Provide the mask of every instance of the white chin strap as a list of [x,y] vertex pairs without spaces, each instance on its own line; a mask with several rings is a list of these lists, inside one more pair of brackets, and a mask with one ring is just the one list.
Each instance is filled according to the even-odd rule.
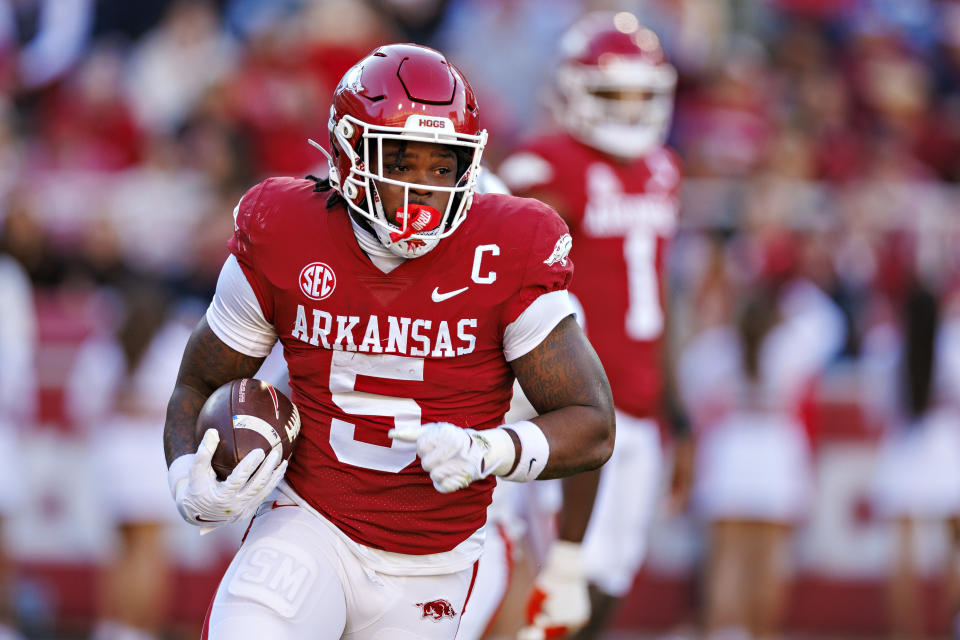
[[583,132],[585,142],[611,155],[624,158],[637,158],[646,154],[664,142],[661,127],[642,127],[613,123],[595,124]]

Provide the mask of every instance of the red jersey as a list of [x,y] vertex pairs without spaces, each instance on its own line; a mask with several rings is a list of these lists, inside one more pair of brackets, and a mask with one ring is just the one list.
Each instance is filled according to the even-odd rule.
[[660,286],[666,245],[675,232],[679,207],[680,165],[675,153],[663,147],[629,163],[620,163],[564,134],[535,139],[508,157],[498,174],[517,195],[549,191],[552,201],[567,218],[574,241],[572,254],[577,264],[577,279],[570,288],[584,307],[586,331],[605,368],[617,408],[640,418],[658,415],[663,384],[659,351],[664,322],[664,308]]
[[499,426],[508,407],[514,376],[503,354],[504,331],[539,295],[566,288],[572,274],[567,227],[555,212],[537,201],[500,195],[476,195],[469,215],[458,230],[423,257],[408,260],[386,275],[359,249],[346,208],[326,208],[327,193],[314,193],[312,181],[276,177],[254,187],[242,198],[230,247],[258,299],[262,312],[280,337],[289,370],[293,399],[301,412],[302,430],[285,478],[298,494],[352,539],[369,547],[408,554],[438,553],[454,548],[484,524],[495,480],[492,476],[451,494],[438,493],[416,457],[416,444],[391,440],[386,434],[391,428],[440,421],[480,430]]

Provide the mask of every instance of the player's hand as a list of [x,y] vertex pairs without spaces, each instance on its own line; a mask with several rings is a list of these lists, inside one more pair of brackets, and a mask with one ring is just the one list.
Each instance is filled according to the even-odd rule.
[[393,428],[387,433],[391,438],[407,442],[415,442],[422,467],[430,476],[436,489],[442,493],[449,493],[464,488],[474,481],[486,477],[495,472],[508,453],[499,449],[485,433],[443,422],[437,422],[414,427]]
[[580,544],[558,540],[553,543],[543,568],[537,578],[526,607],[526,625],[518,632],[517,640],[543,640],[563,638],[586,625],[590,615],[590,601],[587,582],[582,569]]
[[171,464],[168,474],[170,489],[182,517],[190,524],[208,528],[235,521],[252,514],[263,500],[273,491],[282,478],[287,466],[287,461],[280,462],[281,452],[275,449],[267,457],[261,449],[255,449],[245,456],[224,481],[218,481],[211,465],[212,456],[219,442],[219,435],[215,429],[207,429],[196,453],[181,456]]

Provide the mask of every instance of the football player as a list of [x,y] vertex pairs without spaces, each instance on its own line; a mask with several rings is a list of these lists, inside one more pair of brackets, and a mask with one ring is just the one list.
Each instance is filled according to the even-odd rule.
[[515,195],[535,197],[553,206],[570,227],[578,273],[571,290],[583,305],[586,330],[609,376],[617,412],[617,446],[611,462],[602,469],[599,491],[581,552],[591,586],[591,620],[578,637],[595,638],[622,596],[630,589],[645,552],[646,532],[660,494],[661,442],[658,421],[662,418],[676,430],[674,477],[675,498],[682,504],[689,492],[693,452],[686,417],[673,391],[672,374],[665,348],[666,304],[662,282],[667,245],[676,230],[681,171],[677,156],[664,145],[670,123],[677,72],[667,59],[656,33],[642,26],[634,14],[597,12],[585,15],[563,36],[557,76],[556,118],[560,130],[527,142],[506,158],[498,172]]
[[[566,290],[572,274],[568,228],[552,209],[535,201],[473,192],[486,139],[472,89],[457,69],[432,48],[404,44],[379,47],[349,70],[335,89],[330,114],[329,178],[321,181],[275,178],[249,189],[235,210],[235,231],[213,302],[189,341],[169,407],[164,438],[171,491],[185,520],[204,528],[254,515],[245,540],[221,581],[204,626],[205,638],[453,638],[470,594],[485,531],[486,510],[497,476],[513,482],[567,476],[601,466],[612,453],[615,423],[609,386],[599,360],[574,319]],[[288,465],[254,450],[225,481],[217,482],[209,462],[218,438],[210,429],[197,447],[193,429],[200,408],[213,390],[229,380],[252,375],[279,339],[303,423],[296,450]],[[503,424],[515,377],[540,415],[532,420]]]

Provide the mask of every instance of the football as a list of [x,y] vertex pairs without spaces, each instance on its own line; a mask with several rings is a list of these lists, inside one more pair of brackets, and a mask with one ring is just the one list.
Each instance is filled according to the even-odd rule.
[[198,445],[207,429],[213,428],[219,432],[220,441],[212,459],[212,466],[219,480],[225,479],[244,456],[255,448],[260,448],[267,454],[277,447],[282,447],[282,459],[289,459],[293,452],[295,443],[300,430],[300,417],[296,406],[282,393],[266,382],[253,378],[244,378],[230,381],[219,388],[207,399],[198,416],[196,426],[196,436]]

